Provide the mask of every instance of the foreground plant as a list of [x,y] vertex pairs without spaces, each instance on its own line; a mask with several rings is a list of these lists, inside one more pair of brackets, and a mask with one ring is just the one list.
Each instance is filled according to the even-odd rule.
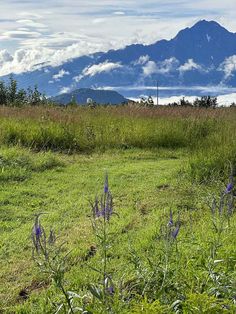
[[73,296],[70,292],[66,291],[65,284],[65,274],[68,268],[67,258],[68,254],[64,255],[63,257],[62,250],[63,245],[57,246],[55,245],[56,237],[54,232],[51,228],[49,235],[47,236],[44,228],[40,220],[42,213],[35,215],[35,219],[32,231],[33,253],[33,258],[40,269],[44,273],[46,273],[53,282],[58,290],[59,289],[64,297],[65,302],[60,303],[57,307],[56,313],[58,313],[62,310],[66,313],[75,313],[73,307]]
[[[109,188],[108,179],[107,173],[105,176],[104,189],[103,193],[100,198],[100,201],[97,196],[92,204],[91,202],[92,214],[93,218],[92,223],[93,230],[96,238],[98,248],[101,248],[101,259],[100,268],[96,268],[92,267],[92,269],[99,273],[101,278],[101,282],[99,286],[89,284],[89,289],[93,296],[101,302],[104,307],[105,311],[110,311],[112,307],[112,299],[115,292],[114,283],[113,285],[112,275],[109,271],[108,267],[109,261],[109,254],[111,247],[113,234],[109,231],[111,217],[115,214],[113,210],[113,198]],[[101,286],[102,288],[98,287]]]

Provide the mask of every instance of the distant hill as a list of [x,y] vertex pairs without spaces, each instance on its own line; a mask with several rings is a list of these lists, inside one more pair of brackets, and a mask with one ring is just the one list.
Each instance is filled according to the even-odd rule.
[[[158,80],[159,86],[165,86],[169,87],[178,86],[188,87],[195,86],[217,86],[236,87],[236,33],[230,32],[215,21],[211,21],[201,20],[191,27],[186,28],[182,30],[171,40],[161,40],[149,45],[137,44],[129,45],[122,49],[101,52],[77,58],[70,60],[59,66],[55,67],[42,65],[42,68],[36,70],[15,75],[20,87],[26,88],[32,84],[37,84],[40,91],[44,92],[49,96],[54,96],[66,90],[74,90],[78,88],[101,88],[109,86],[117,90],[122,90],[123,95],[131,95],[132,91],[130,87],[147,86],[154,86]],[[128,94],[124,94],[123,90],[128,90]]]
[[74,98],[79,105],[83,105],[87,103],[87,99],[90,98],[95,102],[99,104],[110,104],[112,105],[121,104],[128,101],[128,99],[127,99],[117,92],[116,91],[104,90],[97,90],[86,88],[82,88],[73,91],[69,93],[65,93],[51,98],[54,102],[65,105],[66,104],[67,104]]

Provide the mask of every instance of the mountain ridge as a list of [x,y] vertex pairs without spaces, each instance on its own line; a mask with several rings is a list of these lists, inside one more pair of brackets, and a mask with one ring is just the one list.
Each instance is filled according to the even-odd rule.
[[53,96],[63,92],[70,91],[79,88],[88,88],[101,89],[107,86],[114,87],[118,86],[122,87],[137,86],[141,85],[145,86],[152,85],[158,80],[160,86],[189,86],[223,85],[231,87],[236,86],[236,33],[230,32],[215,21],[200,20],[192,26],[179,31],[176,36],[169,40],[163,39],[154,43],[149,45],[137,44],[133,44],[117,50],[112,49],[106,52],[100,52],[93,54],[72,59],[57,67],[45,66],[34,71],[22,73],[14,76],[19,82],[20,87],[28,87],[33,80],[43,92],[50,96]]

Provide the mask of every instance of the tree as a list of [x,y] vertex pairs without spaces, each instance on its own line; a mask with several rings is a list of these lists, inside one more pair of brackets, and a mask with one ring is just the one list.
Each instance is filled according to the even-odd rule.
[[7,85],[4,81],[0,81],[0,105],[15,106],[34,105],[43,105],[48,103],[48,101],[45,96],[40,92],[38,90],[37,85],[35,85],[33,90],[29,87],[26,92],[26,90],[22,88],[18,90],[18,85],[16,80],[12,77],[14,76],[12,74],[9,78],[8,84]]
[[20,106],[26,105],[28,103],[28,99],[26,91],[24,89],[20,89],[17,93],[17,103],[16,101],[15,105]]
[[198,98],[197,97],[193,103],[194,108],[195,107],[204,108],[216,108],[217,104],[218,105],[217,101],[217,97],[206,96],[202,96],[200,99]]
[[14,106],[16,105],[17,97],[17,81],[15,80],[14,79],[12,75],[9,78],[9,84],[7,88],[7,102],[10,106]]
[[2,81],[0,81],[0,105],[7,105],[7,87],[6,87],[4,82]]
[[192,103],[187,100],[186,101],[184,96],[181,100],[180,98],[180,106],[182,106],[187,107],[192,106]]
[[38,90],[38,89],[37,85],[35,85],[33,90],[30,88],[28,88],[28,100],[29,104],[33,106],[38,105],[40,104],[43,98],[43,96]]

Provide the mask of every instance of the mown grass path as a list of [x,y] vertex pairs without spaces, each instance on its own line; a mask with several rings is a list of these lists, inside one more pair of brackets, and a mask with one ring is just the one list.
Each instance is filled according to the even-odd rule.
[[[103,191],[104,173],[108,172],[110,189],[114,198],[115,210],[120,216],[112,218],[111,230],[116,234],[110,254],[110,270],[116,283],[123,277],[125,286],[134,280],[139,280],[130,261],[130,253],[135,251],[143,264],[142,275],[148,276],[146,260],[150,258],[159,266],[165,260],[164,243],[160,235],[161,228],[167,226],[170,208],[173,212],[175,222],[180,218],[181,228],[176,246],[170,247],[173,254],[169,261],[164,290],[160,291],[158,281],[163,282],[158,271],[150,289],[147,293],[152,301],[162,302],[167,310],[159,310],[160,313],[170,313],[170,305],[178,295],[186,301],[184,306],[189,310],[200,304],[207,309],[216,306],[216,312],[226,304],[231,309],[232,304],[233,286],[235,240],[235,215],[228,226],[224,220],[224,230],[219,239],[212,225],[212,219],[209,207],[213,194],[217,195],[222,187],[221,183],[206,186],[193,183],[183,170],[187,163],[187,158],[184,150],[114,150],[101,154],[95,153],[88,155],[67,155],[53,154],[53,158],[44,153],[34,153],[18,148],[6,148],[2,158],[2,167],[0,198],[0,313],[53,313],[48,299],[57,299],[58,293],[46,275],[39,272],[32,259],[31,232],[35,214],[43,212],[41,219],[47,232],[52,227],[58,237],[58,243],[65,243],[65,252],[70,251],[69,270],[66,274],[66,288],[75,292],[86,291],[88,284],[98,282],[98,275],[82,261],[95,241],[91,226],[91,213],[90,202]],[[131,300],[131,304],[117,304],[118,313],[130,313],[130,307],[137,308],[131,313],[140,313],[137,300]],[[223,304],[217,303],[215,297],[208,298],[212,291],[221,291],[226,284],[228,290],[222,294]],[[99,252],[88,262],[96,268],[102,260]],[[223,278],[219,284],[211,277],[212,269]],[[212,257],[212,247],[217,247],[217,253]],[[27,291],[26,299],[19,295]],[[222,262],[214,264],[214,259]],[[153,313],[159,308],[157,303]],[[138,284],[142,287],[142,281]]]
[[30,178],[22,181],[9,181],[2,184],[0,194],[0,205],[1,249],[0,278],[1,306],[6,307],[15,303],[19,292],[23,288],[30,285],[34,277],[31,256],[31,244],[30,235],[34,214],[41,212],[47,213],[44,218],[46,227],[53,226],[58,234],[70,244],[71,248],[78,240],[83,248],[89,243],[91,235],[89,215],[90,211],[89,201],[93,199],[95,195],[101,192],[105,170],[109,172],[110,187],[114,196],[115,207],[121,218],[119,224],[132,229],[132,224],[142,226],[142,216],[153,217],[154,213],[159,215],[167,211],[171,203],[178,203],[178,193],[176,189],[176,175],[184,160],[177,158],[160,157],[158,152],[149,152],[134,151],[120,153],[116,152],[100,155],[96,154],[89,156],[59,157],[65,160],[65,166],[38,173],[32,173]]

